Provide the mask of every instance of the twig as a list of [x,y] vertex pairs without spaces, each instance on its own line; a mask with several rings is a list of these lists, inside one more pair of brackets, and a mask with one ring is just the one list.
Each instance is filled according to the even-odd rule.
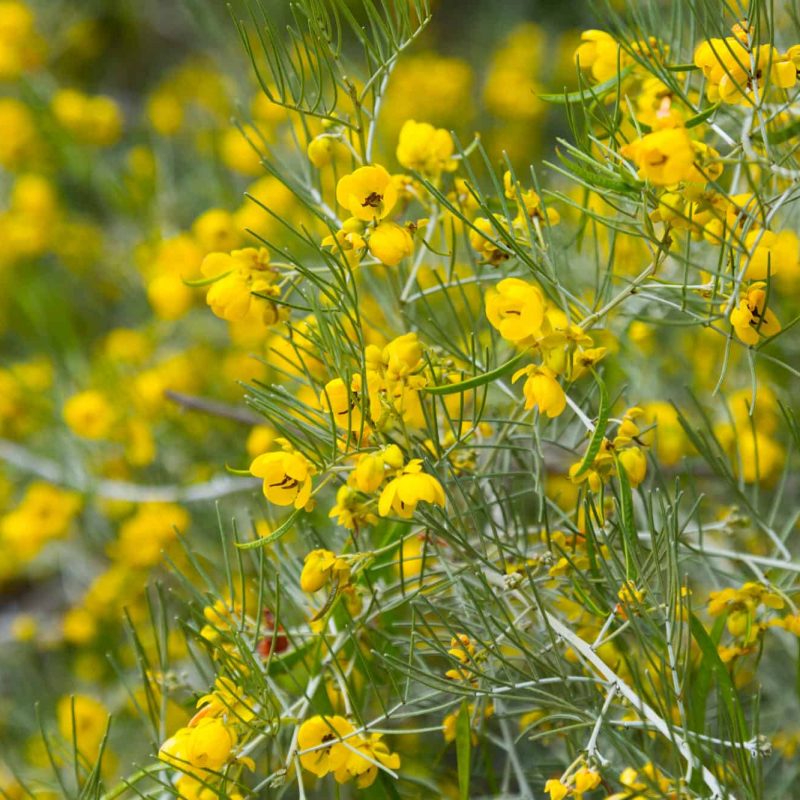
[[22,446],[0,438],[0,460],[54,484],[62,486],[84,494],[91,494],[101,498],[141,503],[170,502],[189,503],[215,499],[227,495],[250,490],[258,486],[258,479],[221,475],[208,481],[187,486],[170,485],[160,486],[135,484],[118,480],[104,479],[93,482],[88,478],[78,479],[65,468],[54,461],[35,455]]
[[232,420],[241,424],[250,426],[259,424],[264,422],[262,417],[243,408],[239,408],[217,401],[173,391],[168,389],[164,394],[166,398],[187,409],[214,416]]

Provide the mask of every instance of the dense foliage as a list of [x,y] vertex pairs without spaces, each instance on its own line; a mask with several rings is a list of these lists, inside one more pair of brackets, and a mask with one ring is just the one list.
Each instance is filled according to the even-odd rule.
[[[0,0],[0,353],[0,743],[0,796],[8,798],[460,798],[788,798],[798,793],[800,677],[797,505],[800,251],[795,200],[800,196],[800,13],[791,2],[633,2],[575,11],[598,27],[565,33],[563,11],[530,23],[482,2],[470,10],[424,0],[244,0],[228,9],[214,0],[188,0],[183,4]],[[473,35],[459,54],[453,30]]]

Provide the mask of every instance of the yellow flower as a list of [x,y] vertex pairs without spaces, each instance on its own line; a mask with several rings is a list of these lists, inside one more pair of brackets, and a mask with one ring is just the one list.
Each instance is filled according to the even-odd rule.
[[328,382],[319,396],[320,403],[323,409],[330,412],[333,416],[337,426],[352,431],[358,431],[362,428],[363,418],[360,402],[362,381],[360,373],[352,376],[349,389],[341,378],[336,378]]
[[385,477],[387,467],[396,470],[402,468],[403,460],[402,450],[396,445],[390,445],[382,450],[372,453],[362,453],[351,476],[352,483],[361,491],[365,493],[370,493],[375,491],[379,488]]
[[522,213],[531,219],[537,219],[546,220],[551,226],[560,223],[560,215],[555,209],[549,208],[545,211],[542,207],[541,198],[534,190],[522,190],[520,186],[518,195],[518,186],[514,184],[510,170],[504,174],[504,193],[507,199],[511,200],[520,205],[520,215],[515,221],[515,225],[523,226],[524,220]]
[[105,438],[110,432],[115,420],[116,415],[114,409],[101,392],[92,390],[88,390],[75,395],[68,399],[64,406],[63,412],[65,420],[72,431],[79,436],[89,439],[96,440]]
[[622,147],[619,152],[625,157],[632,159],[638,168],[638,174],[643,179],[660,186],[670,186],[686,180],[693,180],[698,175],[695,166],[695,151],[692,141],[684,128],[672,128],[652,132]]
[[442,171],[455,169],[455,163],[452,158],[454,147],[451,135],[444,129],[437,129],[428,123],[418,123],[413,120],[407,120],[400,131],[396,154],[398,162],[406,168],[434,177],[440,175]]
[[343,222],[343,227],[333,235],[329,235],[322,240],[321,246],[330,248],[334,254],[343,254],[351,268],[356,267],[367,250],[367,244],[362,234],[364,226],[363,221],[351,218]]
[[635,488],[646,478],[647,462],[644,452],[639,447],[630,447],[622,450],[618,456],[619,460],[632,487]]
[[734,469],[738,472],[740,460],[742,478],[747,483],[753,483],[759,481],[768,485],[779,475],[787,457],[785,450],[778,441],[760,430],[753,431],[747,422],[748,427],[740,429],[734,440],[738,446],[739,459],[734,465]]
[[486,314],[489,321],[500,333],[504,339],[516,343],[532,337],[536,338],[541,335],[541,328],[544,321],[545,303],[541,290],[536,286],[517,278],[506,278],[498,283],[496,288],[491,288],[486,294],[485,302]]
[[418,459],[414,459],[403,468],[402,473],[387,484],[380,495],[378,508],[380,516],[385,517],[392,511],[402,518],[407,519],[412,517],[420,501],[431,503],[444,507],[446,503],[443,487],[435,477],[422,472],[422,462]]
[[771,276],[776,277],[791,276],[796,274],[800,255],[800,240],[794,231],[786,230],[776,234],[768,230],[758,229],[749,231],[744,238],[744,250],[747,255],[747,267],[744,277],[748,280],[764,280]]
[[[204,276],[217,279],[208,290],[206,301],[216,316],[229,321],[244,320],[253,305],[264,301],[254,296],[254,292],[276,297],[278,290],[273,284],[277,274],[276,270],[269,265],[269,253],[264,247],[235,250],[230,253],[214,252],[206,256],[200,268]],[[265,307],[265,323],[272,321],[275,314],[269,302]]]
[[351,751],[345,764],[334,772],[334,776],[340,784],[351,778],[356,778],[356,785],[360,788],[366,788],[372,785],[377,777],[378,769],[377,762],[389,769],[397,770],[400,766],[400,757],[395,753],[390,752],[388,747],[382,740],[382,733],[372,733],[369,738],[357,737],[350,744],[357,753]]
[[800,614],[790,614],[783,617],[770,620],[769,625],[772,627],[780,627],[788,631],[796,636],[800,637]]
[[227,210],[214,208],[200,215],[193,223],[192,230],[195,237],[202,250],[207,253],[218,251],[232,251],[240,244],[242,237],[236,225],[234,217]]
[[323,777],[332,771],[336,771],[344,767],[351,756],[351,751],[342,744],[342,737],[348,737],[348,744],[353,737],[348,736],[354,732],[352,724],[342,716],[315,716],[303,722],[298,731],[297,740],[300,762],[304,769],[319,777]]
[[773,336],[781,330],[781,326],[777,318],[771,309],[765,307],[767,298],[766,284],[762,282],[757,282],[751,285],[736,307],[731,311],[730,322],[738,338],[744,343],[752,346],[758,344],[760,336],[767,337]]
[[105,339],[104,346],[105,355],[111,360],[126,363],[141,363],[147,358],[151,351],[151,346],[148,336],[144,333],[135,329],[115,328],[108,333]]
[[562,800],[570,793],[570,788],[559,779],[549,779],[545,784],[544,791],[548,793],[550,797],[550,800]]
[[394,339],[384,348],[381,357],[386,369],[386,375],[389,380],[396,381],[411,375],[421,366],[422,358],[422,346],[415,332],[410,332]]
[[476,650],[475,646],[466,634],[459,634],[452,638],[450,644],[450,649],[447,650],[448,654],[457,660],[462,665],[466,664],[473,660]]
[[591,791],[599,786],[601,781],[601,775],[585,766],[583,766],[573,774],[574,790],[576,794],[580,795],[586,792]]
[[251,474],[257,477],[263,478],[263,494],[270,502],[282,506],[293,505],[297,509],[303,508],[310,498],[312,483],[311,477],[314,473],[314,466],[301,454],[291,449],[282,451],[266,453],[255,458],[250,467]]
[[246,449],[249,456],[253,458],[266,452],[272,444],[276,437],[274,429],[267,424],[253,426],[246,440]]
[[332,162],[337,151],[344,147],[335,138],[328,134],[321,134],[312,139],[309,143],[307,149],[307,156],[309,160],[317,169],[321,169]]
[[181,100],[172,91],[165,89],[159,89],[151,94],[147,99],[146,106],[146,112],[151,125],[159,135],[167,137],[176,135],[183,124],[184,112]]
[[523,388],[525,399],[525,409],[531,409],[536,406],[540,412],[546,414],[550,419],[560,415],[566,409],[566,396],[562,387],[556,379],[556,373],[548,367],[544,366],[531,365],[516,372],[512,378],[512,384],[524,375],[528,376]]
[[185,773],[201,777],[207,772],[219,772],[231,758],[233,749],[237,742],[236,732],[220,717],[208,716],[198,720],[195,724],[180,729],[162,744],[159,753],[159,758],[171,766]]
[[199,698],[196,705],[200,710],[193,720],[198,720],[210,716],[218,717],[227,715],[246,723],[255,717],[255,713],[246,700],[243,691],[234,681],[229,678],[222,676],[215,680],[214,689],[209,693]]
[[730,587],[709,593],[708,611],[711,616],[718,616],[724,612],[736,609],[742,609],[753,611],[761,604],[774,609],[780,609],[784,607],[784,600],[780,595],[772,591],[765,585],[755,582],[746,582],[738,589]]
[[644,442],[653,447],[659,461],[666,466],[675,466],[689,449],[689,440],[680,422],[678,412],[672,404],[664,401],[655,401],[643,405],[643,416],[647,426],[655,424],[655,430],[644,434]]
[[370,253],[385,265],[392,267],[396,266],[401,261],[413,253],[413,239],[407,227],[393,222],[382,222],[371,233],[368,240],[368,245]]
[[390,174],[380,165],[359,167],[352,173],[341,178],[337,184],[336,195],[338,203],[348,209],[352,216],[364,221],[381,220],[390,213],[397,200],[397,192]]
[[219,146],[221,159],[226,166],[235,171],[246,175],[255,176],[262,174],[263,170],[260,154],[251,142],[258,143],[258,133],[250,126],[244,126],[244,133],[237,128],[231,128],[223,132]]
[[35,21],[33,13],[24,3],[17,0],[1,0],[0,5],[0,80],[16,80],[25,70],[39,66],[45,53],[46,47],[45,43],[35,30]]
[[[481,254],[487,263],[497,265],[509,258],[509,253],[495,242],[503,241],[495,226],[489,218],[480,217],[475,219],[469,233],[469,240],[471,247]],[[494,222],[503,229],[508,230],[508,224],[506,218],[499,215],[494,215]],[[466,202],[475,201],[471,194],[468,194]]]
[[336,580],[342,587],[349,577],[349,566],[346,560],[337,556],[331,551],[323,549],[316,549],[306,555],[300,579],[300,585],[302,590],[307,593],[312,593],[317,591],[325,585],[329,580]]
[[97,755],[106,731],[109,719],[109,713],[103,704],[91,697],[79,694],[72,697],[63,697],[59,700],[57,708],[57,717],[60,734],[71,744],[73,740],[73,729],[79,753],[89,762],[93,762]]
[[36,123],[30,111],[21,101],[11,97],[1,97],[0,102],[0,146],[0,165],[7,168],[14,168],[31,157],[35,152],[39,145]]
[[337,523],[349,530],[355,530],[365,525],[377,524],[378,518],[370,509],[361,494],[349,484],[345,484],[337,490],[336,503],[329,513],[329,518],[337,518]]
[[122,132],[122,116],[119,107],[114,100],[106,96],[88,96],[74,89],[60,89],[54,96],[51,103],[53,114],[60,125],[74,135],[76,139],[92,145],[107,146],[114,144],[119,138]]
[[180,506],[164,503],[148,503],[139,507],[135,514],[121,524],[117,540],[109,546],[109,554],[117,560],[131,567],[149,567],[155,565],[162,558],[162,552],[179,534],[186,532],[190,519],[188,513]]
[[[176,787],[180,800],[217,800],[220,796],[219,790],[223,787],[209,785],[208,779],[212,776],[205,776],[202,780],[189,775],[183,775],[177,780]],[[224,797],[228,800],[244,800],[242,795],[238,792],[228,790],[227,784],[223,784],[225,789]]]
[[629,58],[625,53],[621,53],[619,45],[611,35],[603,31],[597,30],[586,30],[581,35],[581,43],[575,52],[575,60],[582,68],[590,71],[594,79],[598,82],[604,82],[617,75],[618,71],[627,65]]
[[642,603],[645,595],[645,591],[637,589],[635,582],[631,580],[627,580],[622,586],[618,592],[618,599],[626,606],[636,607]]
[[706,80],[706,95],[711,102],[744,103],[754,99],[757,91],[760,101],[769,87],[784,89],[793,87],[797,80],[797,71],[791,57],[791,51],[782,57],[775,48],[769,45],[759,45],[750,50],[747,45],[749,35],[745,33],[743,42],[737,37],[713,38],[701,43],[695,50],[694,63],[702,70]]

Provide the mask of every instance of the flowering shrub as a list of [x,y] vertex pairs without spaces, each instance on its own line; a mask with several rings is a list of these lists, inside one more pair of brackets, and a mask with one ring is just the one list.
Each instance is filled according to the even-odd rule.
[[[196,0],[196,28],[148,5],[93,15],[81,5],[0,0],[0,234],[0,462],[1,797],[15,798],[459,797],[631,799],[791,797],[799,791],[797,523],[797,324],[800,263],[796,202],[800,194],[800,33],[795,16],[779,4],[616,2],[583,33],[554,42],[540,26],[521,22],[475,62],[440,53],[439,5],[423,0],[254,0],[233,6],[232,23],[208,0]],[[166,67],[163,47],[178,29],[176,63]]]

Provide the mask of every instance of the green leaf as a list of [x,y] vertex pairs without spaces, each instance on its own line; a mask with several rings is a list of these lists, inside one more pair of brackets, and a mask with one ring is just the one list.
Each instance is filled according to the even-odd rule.
[[252,541],[243,543],[237,542],[236,547],[243,550],[256,549],[260,548],[277,540],[287,533],[293,526],[297,518],[304,509],[295,509],[284,522],[267,536],[256,539]]
[[577,103],[586,100],[591,100],[602,97],[616,89],[620,81],[631,72],[633,66],[628,66],[622,70],[619,74],[597,85],[585,90],[579,90],[568,93],[556,94],[537,94],[538,98],[546,102],[557,104]]
[[638,187],[632,183],[606,176],[595,170],[591,170],[578,165],[575,161],[566,157],[557,149],[556,154],[559,159],[569,172],[584,180],[587,183],[594,188],[599,187],[622,193],[629,193],[633,191],[639,191]]
[[230,466],[226,464],[225,469],[227,473],[238,476],[245,476],[252,477],[252,474],[249,469],[241,469]]
[[720,107],[721,103],[717,103],[705,109],[687,120],[685,124],[685,128],[691,128],[701,124],[704,122]]
[[231,274],[232,270],[228,270],[217,275],[205,278],[191,280],[187,279],[182,279],[183,284],[189,287],[194,288],[202,287],[210,285],[226,277]]
[[597,423],[588,447],[583,459],[578,470],[573,477],[578,478],[587,472],[590,468],[601,447],[605,434],[608,421],[609,411],[609,399],[607,390],[604,383],[600,377],[595,374],[595,378],[598,384],[600,392],[600,404]]
[[446,395],[465,392],[490,383],[506,374],[519,364],[523,358],[528,355],[528,351],[526,350],[519,353],[508,361],[496,368],[490,371],[457,383],[429,387],[425,387],[424,391],[430,394],[439,395]]
[[456,721],[456,742],[459,795],[460,800],[468,800],[470,784],[470,763],[471,735],[470,714],[467,701],[463,699]]

